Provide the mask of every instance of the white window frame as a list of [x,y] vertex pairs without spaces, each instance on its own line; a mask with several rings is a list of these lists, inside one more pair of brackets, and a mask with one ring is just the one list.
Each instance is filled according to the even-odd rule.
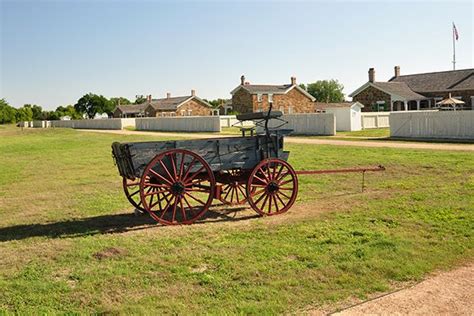
[[288,114],[293,114],[293,106],[289,106],[288,109]]
[[181,110],[181,116],[185,116],[185,110]]
[[257,95],[257,102],[262,102],[262,95],[263,94],[259,93]]
[[273,102],[273,94],[268,94],[268,100],[269,104],[271,102]]
[[279,109],[279,111],[283,112],[281,113],[284,114],[285,113],[284,108],[284,106],[280,106]]
[[192,111],[193,110],[189,109],[187,111],[187,116],[192,116]]

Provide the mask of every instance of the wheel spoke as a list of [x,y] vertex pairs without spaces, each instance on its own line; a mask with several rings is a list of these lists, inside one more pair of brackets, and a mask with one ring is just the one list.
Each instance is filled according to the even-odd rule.
[[185,181],[183,180],[186,179],[188,175],[191,170],[192,167],[197,160],[194,156],[193,159],[189,165],[185,174],[181,180],[181,181]]
[[278,191],[276,195],[275,193],[276,198],[278,198],[278,199],[281,203],[283,207],[287,204],[280,198],[279,192],[278,194]]
[[171,154],[171,162],[174,174],[174,176],[173,180],[176,181],[178,178],[176,166],[175,160],[176,154],[175,156],[172,152]]
[[205,169],[204,165],[203,167],[202,165],[201,168],[199,168],[197,172],[196,172],[188,179],[183,180],[185,183],[185,185],[189,185],[192,181],[201,171]]
[[172,220],[172,222],[175,222],[176,213],[178,201],[178,197],[176,196],[175,195],[175,199],[173,207]]
[[269,195],[269,202],[268,213],[271,213],[272,212],[271,208],[272,210],[272,200],[273,196],[271,195]]
[[265,180],[266,181],[262,181],[262,179],[258,177],[257,176],[256,174],[253,176],[261,181],[263,182],[261,183],[266,183],[270,182],[269,178],[267,176],[261,166],[260,169],[257,171],[261,171],[259,172],[264,176]]
[[179,201],[181,210],[184,220],[185,221],[187,221],[186,210],[185,212],[184,206],[182,200],[182,199],[181,197]]
[[148,187],[161,188],[167,188],[168,190],[169,186],[170,185],[161,184],[146,183],[145,185]]
[[206,203],[199,199],[193,196],[187,192],[184,193],[196,201],[204,205],[206,204]]
[[288,199],[291,199],[291,197],[290,197],[284,193],[280,191],[277,193],[279,193]]
[[273,198],[275,207],[277,212],[279,212],[278,204],[275,195],[276,197],[276,194],[272,196]]
[[268,194],[263,195],[265,196],[264,201],[263,199],[263,204],[261,206],[262,211],[264,209],[269,196]]
[[163,162],[163,160],[160,160],[159,162],[162,167],[165,171],[168,176],[170,181],[173,182],[174,182],[174,178],[173,177],[170,173],[168,169]]
[[128,196],[132,197],[138,193],[140,192],[139,188],[138,190]]
[[181,178],[183,174],[184,170],[184,167],[185,155],[183,152],[181,155],[181,161],[179,171],[179,175],[178,179],[179,181],[183,180]]
[[172,185],[172,183],[168,180],[156,172],[152,169],[148,170],[156,176],[168,183],[170,185]]
[[194,217],[196,215],[194,215],[195,213],[193,208],[188,201],[184,195],[183,198],[184,200],[188,206],[189,209],[192,213]]
[[295,181],[292,179],[288,180],[287,180],[283,182],[279,183],[279,186],[282,186],[289,183]]
[[[254,175],[254,179],[255,178],[265,185],[269,183],[269,181],[265,180],[263,180],[259,177],[256,175]],[[259,184],[254,184],[257,185]]]

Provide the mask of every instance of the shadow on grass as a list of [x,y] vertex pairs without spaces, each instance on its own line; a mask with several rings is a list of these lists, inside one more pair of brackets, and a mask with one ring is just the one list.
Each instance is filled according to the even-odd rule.
[[[146,214],[137,216],[133,214],[115,214],[113,215],[107,215],[76,219],[44,224],[39,223],[13,226],[0,228],[0,242],[4,242],[16,240],[21,240],[34,237],[61,238],[69,238],[100,234],[110,234],[127,232],[153,228],[162,228],[166,227],[155,222],[151,217]],[[259,217],[257,214],[241,216],[239,213],[243,210],[248,209],[245,207],[238,207],[217,211],[213,209],[207,211],[200,220],[192,225],[206,224],[210,224],[218,222],[224,222],[239,221]]]

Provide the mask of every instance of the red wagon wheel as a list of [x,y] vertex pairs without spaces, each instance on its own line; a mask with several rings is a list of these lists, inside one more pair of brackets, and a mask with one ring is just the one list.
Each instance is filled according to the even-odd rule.
[[140,190],[141,202],[152,218],[161,223],[166,225],[185,224],[190,224],[197,220],[207,211],[212,202],[215,185],[215,181],[213,173],[208,163],[201,157],[197,154],[188,150],[180,149],[173,149],[164,152],[156,156],[147,166],[144,171],[140,184]]
[[258,213],[262,215],[276,215],[286,212],[292,206],[296,199],[298,191],[298,181],[297,176],[293,168],[285,161],[275,158],[271,158],[262,161],[254,168],[248,180],[246,190],[248,197],[248,201],[251,207]]
[[141,213],[145,213],[146,211],[143,207],[140,197],[140,180],[138,179],[131,180],[126,178],[127,177],[123,177],[123,186],[124,192],[128,201],[129,201],[131,205],[135,207],[135,209],[140,211]]
[[221,193],[218,199],[225,204],[230,205],[238,205],[243,204],[247,201],[247,197],[245,185],[245,180],[242,180],[242,171],[239,169],[231,169],[223,172],[227,174],[225,174],[224,176],[225,182],[222,184]]

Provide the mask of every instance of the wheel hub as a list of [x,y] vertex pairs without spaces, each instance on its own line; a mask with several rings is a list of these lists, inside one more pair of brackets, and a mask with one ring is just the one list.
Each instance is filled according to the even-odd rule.
[[272,181],[268,184],[267,189],[269,193],[274,193],[278,191],[279,189],[279,187],[277,183]]
[[175,195],[182,195],[184,193],[185,189],[185,185],[181,182],[176,182],[172,184],[171,189],[172,193]]

